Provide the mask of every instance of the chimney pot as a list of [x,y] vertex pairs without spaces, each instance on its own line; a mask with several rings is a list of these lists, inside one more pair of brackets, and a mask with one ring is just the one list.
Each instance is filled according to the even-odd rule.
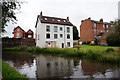
[[42,18],[42,10],[40,13],[40,18]]
[[103,22],[103,18],[102,19],[101,17],[100,22]]
[[69,21],[69,17],[67,17],[68,22]]
[[87,18],[90,20],[91,20],[91,17]]

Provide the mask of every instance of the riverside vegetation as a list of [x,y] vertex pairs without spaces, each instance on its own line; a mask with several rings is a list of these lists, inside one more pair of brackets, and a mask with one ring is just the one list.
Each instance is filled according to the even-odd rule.
[[0,63],[2,63],[2,73],[3,79],[8,80],[17,80],[15,79],[22,80],[30,80],[24,75],[22,75],[12,67],[8,64],[1,60],[0,59]]
[[13,51],[23,51],[32,52],[36,54],[42,53],[47,54],[57,55],[61,56],[76,57],[86,58],[95,60],[103,62],[116,63],[120,63],[120,48],[118,47],[103,46],[99,46],[83,45],[77,45],[75,46],[73,47],[75,48],[61,48],[63,49],[59,48],[41,48],[33,46],[30,47],[26,46],[21,46],[9,48],[5,48],[2,50]]

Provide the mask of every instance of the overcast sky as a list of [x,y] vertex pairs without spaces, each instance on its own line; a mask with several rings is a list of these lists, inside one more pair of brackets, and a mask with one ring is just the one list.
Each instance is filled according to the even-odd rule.
[[13,37],[13,35],[12,33],[14,28],[18,26],[19,26],[25,30],[26,31],[28,31],[30,29],[34,31],[35,33],[35,24],[37,19],[37,15],[39,15],[42,10],[44,16],[49,16],[53,17],[66,18],[68,15],[70,19],[70,22],[77,26],[78,30],[80,29],[81,20],[88,19],[86,18],[91,17],[92,20],[100,20],[100,18],[103,18],[104,21],[107,22],[113,21],[117,19],[118,17],[118,1],[120,1],[120,0],[25,0],[23,1],[28,2],[21,5],[20,13],[17,13],[16,15],[18,20],[16,25],[15,23],[14,25],[9,23],[9,26],[5,28],[7,32],[6,34],[5,32],[5,36],[8,36]]

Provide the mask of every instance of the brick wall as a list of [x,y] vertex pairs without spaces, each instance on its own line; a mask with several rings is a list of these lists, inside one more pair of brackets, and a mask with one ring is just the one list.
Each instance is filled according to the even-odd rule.
[[28,39],[14,38],[3,38],[2,41],[2,48],[10,47],[19,46],[25,45],[30,46],[35,46],[35,39]]
[[80,41],[83,41],[81,42],[86,41],[93,41],[94,40],[93,37],[93,23],[89,20],[91,19],[87,19],[82,21],[81,20],[80,33]]

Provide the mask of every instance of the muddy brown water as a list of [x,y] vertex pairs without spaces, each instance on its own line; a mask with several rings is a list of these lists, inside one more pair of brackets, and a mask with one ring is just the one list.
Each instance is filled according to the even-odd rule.
[[120,66],[117,64],[111,64],[96,62],[94,59],[93,61],[79,58],[69,58],[56,56],[50,55],[45,55],[41,54],[37,55],[33,55],[29,53],[23,52],[8,52],[4,51],[2,55],[2,59],[13,67],[22,74],[24,74],[28,76],[30,78],[37,78],[35,79],[42,78],[115,78],[120,79]]

